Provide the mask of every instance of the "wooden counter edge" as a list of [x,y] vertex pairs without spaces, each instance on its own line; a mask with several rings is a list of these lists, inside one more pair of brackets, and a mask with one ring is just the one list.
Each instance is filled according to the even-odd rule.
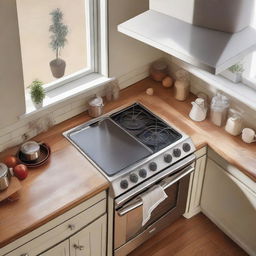
[[89,193],[88,193],[84,196],[82,196],[76,200],[69,203],[63,207],[57,210],[56,211],[37,222],[18,233],[14,236],[9,238],[6,240],[0,241],[0,249],[16,240],[40,227],[50,221],[57,217],[58,217],[63,214],[82,203],[83,202],[89,199],[103,191],[108,189],[109,188],[109,184],[106,179],[105,184],[101,185],[93,191]]

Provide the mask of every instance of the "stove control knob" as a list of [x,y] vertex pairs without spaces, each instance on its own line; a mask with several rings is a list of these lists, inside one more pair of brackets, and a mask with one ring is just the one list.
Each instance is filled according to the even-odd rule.
[[181,156],[181,150],[177,148],[173,150],[173,155],[178,158],[179,157]]
[[123,189],[127,189],[128,187],[128,181],[126,180],[122,180],[120,183],[120,187]]
[[164,157],[164,161],[167,163],[171,163],[172,162],[172,158],[171,154],[165,154]]
[[140,171],[139,169],[139,176],[142,178],[146,178],[147,174],[147,171],[145,169],[141,169]]
[[182,147],[184,152],[189,152],[191,149],[191,147],[189,143],[184,143]]
[[138,182],[138,178],[137,174],[133,173],[131,174],[130,175],[130,181],[134,183],[137,183]]
[[149,165],[149,169],[152,171],[156,171],[157,169],[157,164],[155,162],[151,162]]

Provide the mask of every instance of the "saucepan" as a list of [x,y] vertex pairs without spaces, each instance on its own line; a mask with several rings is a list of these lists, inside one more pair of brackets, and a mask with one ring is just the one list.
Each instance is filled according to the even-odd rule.
[[8,188],[10,180],[11,175],[8,168],[5,164],[1,163],[0,164],[0,191],[2,191]]
[[40,143],[38,143],[34,141],[30,141],[23,143],[20,149],[20,150],[23,156],[26,161],[34,161],[38,159],[40,155]]

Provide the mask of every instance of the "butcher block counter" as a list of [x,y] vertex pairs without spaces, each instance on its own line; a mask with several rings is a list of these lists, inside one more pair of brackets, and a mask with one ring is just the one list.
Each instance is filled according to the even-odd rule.
[[[30,169],[28,177],[22,182],[22,188],[20,191],[20,199],[16,202],[0,204],[0,248],[12,241],[31,231],[96,194],[107,189],[109,185],[107,181],[91,163],[73,146],[62,135],[63,132],[89,120],[90,118],[86,112],[51,128],[45,133],[36,136],[33,140],[42,141],[50,145],[52,152],[50,160],[46,165],[35,169]],[[173,94],[173,89],[168,89],[155,82],[148,78],[141,81],[122,91],[119,100],[106,103],[105,108],[105,112],[130,105],[135,102],[139,102],[158,115],[169,123],[175,126],[190,136],[198,149],[208,145],[209,146],[231,164],[235,166],[243,172],[253,180],[256,181],[256,144],[246,144],[238,137],[231,136],[222,128],[216,127],[208,120],[201,122],[194,122],[188,116],[191,106],[191,102],[196,98],[192,93],[186,101],[180,102],[174,99]],[[146,89],[150,87],[154,88],[154,95],[150,96],[145,93]],[[16,149],[9,149],[1,154],[1,160],[6,154],[14,153]]]

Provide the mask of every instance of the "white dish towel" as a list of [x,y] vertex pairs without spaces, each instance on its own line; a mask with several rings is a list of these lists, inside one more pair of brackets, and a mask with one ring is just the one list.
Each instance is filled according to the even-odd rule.
[[143,217],[142,226],[143,226],[147,223],[151,216],[152,211],[163,201],[168,197],[161,185],[155,185],[153,188],[146,192],[141,195],[140,196],[143,202]]

